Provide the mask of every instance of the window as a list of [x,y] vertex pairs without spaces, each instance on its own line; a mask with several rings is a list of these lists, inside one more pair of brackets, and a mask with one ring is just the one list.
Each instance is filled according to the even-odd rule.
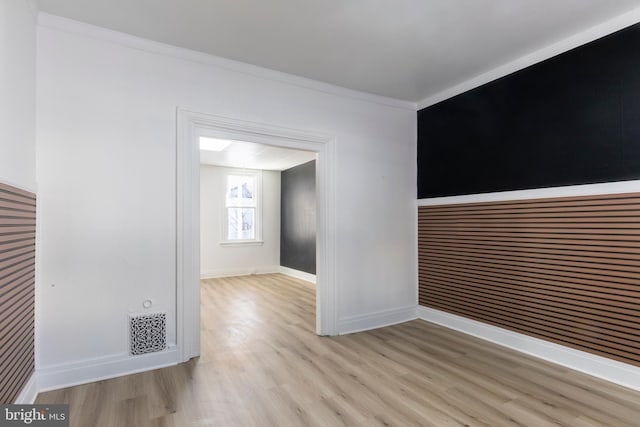
[[259,205],[260,175],[256,172],[249,172],[245,173],[230,173],[227,175],[225,196],[225,209],[226,213],[225,232],[226,241],[231,242],[256,241],[260,240],[259,225],[260,218]]

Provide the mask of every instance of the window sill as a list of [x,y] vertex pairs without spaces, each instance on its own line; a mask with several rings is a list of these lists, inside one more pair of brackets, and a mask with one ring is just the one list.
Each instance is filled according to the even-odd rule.
[[222,246],[232,247],[239,246],[260,246],[264,244],[264,241],[260,240],[234,240],[230,241],[221,241],[219,244]]

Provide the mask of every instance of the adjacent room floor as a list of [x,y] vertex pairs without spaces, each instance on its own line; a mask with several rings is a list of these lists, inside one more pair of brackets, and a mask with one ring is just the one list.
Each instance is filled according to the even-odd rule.
[[329,338],[315,336],[315,291],[313,285],[278,274],[206,280],[202,281],[202,357],[186,364],[40,394],[36,403],[71,403],[71,426],[341,426],[450,426],[556,425],[575,426],[638,426],[640,422],[640,393],[419,320],[367,332]]

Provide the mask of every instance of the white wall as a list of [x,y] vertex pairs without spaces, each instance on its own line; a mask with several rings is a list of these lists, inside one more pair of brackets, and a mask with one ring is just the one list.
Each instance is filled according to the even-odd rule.
[[35,180],[35,131],[36,33],[35,17],[28,0],[2,0],[0,4],[0,182],[9,184],[33,191],[36,189]]
[[200,259],[201,277],[216,277],[262,273],[278,272],[280,245],[280,171],[261,171],[262,179],[262,191],[260,196],[262,205],[262,235],[263,245],[220,245],[221,241],[226,240],[224,234],[224,205],[226,174],[235,169],[229,168],[224,168],[208,165],[200,165]]
[[[416,121],[415,106],[294,79],[292,84],[259,70],[171,48],[51,17],[41,15],[38,43],[38,177],[42,215],[42,267],[38,285],[42,294],[40,331],[41,339],[40,369],[61,372],[79,367],[88,372],[104,360],[128,363],[125,318],[128,311],[139,310],[145,297],[175,316],[176,156],[176,106],[187,106],[193,111],[335,135],[337,160],[332,167],[336,191],[337,240],[335,245],[338,328],[343,331],[355,326],[376,326],[400,312],[413,313],[417,303],[416,252]],[[170,342],[175,343],[175,325],[171,322]]]

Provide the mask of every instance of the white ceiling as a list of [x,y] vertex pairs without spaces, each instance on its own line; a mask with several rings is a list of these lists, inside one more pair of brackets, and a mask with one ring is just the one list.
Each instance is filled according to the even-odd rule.
[[315,153],[311,152],[269,146],[255,143],[236,141],[220,152],[200,150],[200,163],[204,164],[220,166],[250,169],[273,170],[282,171],[315,159]]
[[42,11],[154,40],[370,93],[417,102],[492,69],[640,6],[639,0],[311,0],[36,0]]

